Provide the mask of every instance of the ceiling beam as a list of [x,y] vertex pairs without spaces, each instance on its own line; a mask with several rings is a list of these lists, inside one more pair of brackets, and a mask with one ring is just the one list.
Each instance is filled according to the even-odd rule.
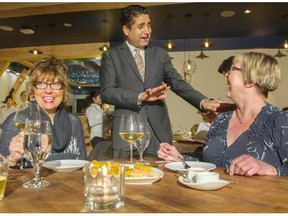
[[[44,53],[41,55],[33,55],[28,51],[36,47],[34,47],[13,48],[5,49],[0,49],[0,62],[13,62],[18,61],[16,62],[26,61],[30,62],[31,61],[36,61],[48,55],[52,54],[59,58],[64,59],[68,59],[91,58],[100,58],[102,55],[102,51],[99,51],[99,48],[104,44],[100,43],[88,43],[84,44],[80,44],[60,45],[56,45],[52,47],[50,46],[41,46],[37,47],[37,48]],[[53,47],[53,53],[50,52]],[[110,46],[109,42],[107,46]]]
[[0,64],[0,79],[1,77],[4,72],[4,70],[5,72],[7,68],[8,68],[10,64],[9,60],[8,62],[6,61]]
[[[118,2],[98,2],[70,3],[59,2],[57,3],[49,3],[0,3],[0,18],[4,18],[19,17],[25,16],[42,15],[47,14],[64,13],[69,12],[90,11],[97,10],[118,9],[123,8],[131,5],[131,2]],[[175,2],[147,2],[141,2],[141,6],[147,6],[145,7],[152,6],[175,4]]]

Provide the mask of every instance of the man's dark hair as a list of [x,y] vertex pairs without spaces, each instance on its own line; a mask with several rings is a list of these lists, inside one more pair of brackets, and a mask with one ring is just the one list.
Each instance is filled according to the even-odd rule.
[[224,74],[230,71],[231,68],[233,64],[234,56],[230,56],[230,57],[224,60],[219,67],[218,70],[219,73]]
[[122,26],[126,25],[130,30],[131,28],[134,23],[134,18],[139,16],[140,15],[144,14],[148,14],[148,12],[147,8],[139,5],[131,5],[123,9],[121,18],[120,20],[122,24]]

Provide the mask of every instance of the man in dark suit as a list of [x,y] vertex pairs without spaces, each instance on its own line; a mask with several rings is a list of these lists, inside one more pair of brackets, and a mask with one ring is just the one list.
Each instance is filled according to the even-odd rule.
[[[143,118],[149,122],[150,127],[151,139],[146,151],[146,155],[153,156],[157,156],[157,151],[159,147],[159,143],[164,142],[172,143],[171,125],[165,100],[167,96],[165,92],[170,89],[179,96],[198,109],[202,111],[215,111],[220,104],[216,101],[211,101],[184,81],[173,66],[167,51],[161,48],[149,45],[150,36],[152,31],[148,12],[146,8],[138,5],[131,5],[123,10],[121,19],[123,32],[126,37],[126,41],[119,46],[111,48],[107,51],[103,53],[100,78],[101,82],[101,98],[104,103],[115,105],[115,109],[113,115],[113,131],[112,135],[113,143],[113,158],[128,158],[129,154],[129,145],[121,139],[118,133],[121,115],[128,114],[139,113]],[[137,53],[135,48],[139,48],[141,57],[134,57]]]

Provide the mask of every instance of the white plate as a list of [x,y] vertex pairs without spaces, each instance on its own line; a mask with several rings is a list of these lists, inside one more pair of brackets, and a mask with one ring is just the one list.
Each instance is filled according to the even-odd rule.
[[182,184],[186,186],[194,189],[203,190],[216,190],[224,187],[228,185],[229,183],[228,181],[224,180],[220,180],[208,182],[202,183],[191,183],[184,181],[183,180],[183,176],[179,176],[178,181]]
[[77,170],[85,166],[85,164],[90,163],[90,161],[82,160],[56,160],[52,161],[48,161],[43,163],[42,167],[44,167],[48,169],[50,169],[54,171],[63,172],[67,172]]
[[152,184],[157,181],[161,179],[164,175],[163,171],[160,171],[162,170],[156,168],[152,168],[152,171],[156,173],[157,175],[158,176],[148,177],[125,177],[125,184],[141,185],[146,184]]
[[[210,171],[216,168],[216,165],[211,163],[203,162],[187,161],[186,162],[187,164],[192,167],[199,167],[204,168],[209,171]],[[168,169],[174,171],[187,171],[187,169],[185,169],[182,162],[168,162],[170,163],[166,163],[165,166]]]

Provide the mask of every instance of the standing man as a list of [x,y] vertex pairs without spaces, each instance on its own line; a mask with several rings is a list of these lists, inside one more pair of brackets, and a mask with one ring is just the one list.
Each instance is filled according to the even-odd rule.
[[151,140],[146,151],[146,155],[153,156],[157,156],[157,151],[161,142],[165,142],[172,143],[171,125],[166,104],[164,99],[168,96],[164,93],[170,89],[189,103],[201,111],[205,111],[209,110],[214,111],[219,107],[219,103],[215,101],[211,102],[207,98],[184,81],[173,66],[167,52],[163,49],[149,45],[152,30],[149,16],[147,8],[137,5],[131,5],[123,10],[121,19],[123,32],[126,38],[125,42],[118,46],[114,47],[103,53],[100,78],[101,80],[101,98],[104,103],[113,104],[115,107],[113,115],[113,132],[112,136],[113,146],[113,158],[128,158],[129,154],[129,145],[121,139],[118,133],[121,115],[128,114],[139,113],[143,118],[149,122],[151,135]]

